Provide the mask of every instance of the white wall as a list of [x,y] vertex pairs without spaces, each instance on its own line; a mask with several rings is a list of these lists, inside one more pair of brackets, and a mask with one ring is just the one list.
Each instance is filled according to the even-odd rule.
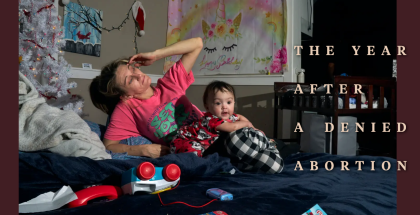
[[[300,12],[301,16],[301,32],[302,32],[312,37],[313,31],[313,8],[314,0],[298,0],[296,2],[299,9],[298,11]],[[310,30],[308,30],[309,24],[309,20],[311,23]]]
[[[311,21],[313,24],[313,0],[287,0],[287,11],[288,27],[287,38],[288,60],[289,72],[285,73],[284,78],[284,82],[296,82],[296,70],[301,68],[301,57],[297,55],[294,46],[301,46],[301,32],[303,32],[311,36],[312,36],[312,30],[308,31],[308,26],[309,16],[311,8],[307,8],[311,5],[307,3],[310,1],[312,2],[312,16]],[[313,26],[310,28],[313,29]]]
[[[307,30],[308,23],[304,20],[308,20],[309,14],[311,8],[308,8],[308,1],[312,1],[312,24],[313,22],[313,0],[287,0],[287,20],[288,18],[287,44],[288,64],[289,72],[284,73],[284,82],[296,82],[297,80],[296,71],[301,68],[301,56],[296,55],[296,50],[294,50],[294,46],[301,46],[301,32],[305,33],[312,36],[312,29],[309,33]],[[282,122],[281,129],[282,138],[286,139],[295,137],[294,129],[296,125],[297,120],[296,111],[282,110],[279,114],[280,122]],[[306,23],[306,26],[303,24]]]
[[[249,81],[245,80],[240,80],[242,85],[272,85],[273,79],[277,79],[274,81],[283,82],[296,82],[296,71],[301,68],[301,57],[296,55],[296,51],[293,46],[301,46],[301,32],[303,32],[312,35],[312,30],[308,32],[307,28],[308,24],[307,21],[309,16],[310,10],[308,2],[311,1],[313,6],[313,0],[287,0],[287,19],[288,21],[287,26],[288,30],[287,35],[287,42],[286,42],[288,62],[288,72],[284,73],[283,77],[279,76],[268,76],[253,75],[252,78],[247,77]],[[195,85],[206,85],[209,81],[206,79],[211,79],[215,78],[214,76],[210,77],[203,77],[197,76]],[[76,68],[72,68],[72,72],[76,77],[73,78],[93,78],[88,74],[85,75],[89,77],[78,77],[78,72],[82,72],[81,68],[74,67]],[[98,73],[100,71],[95,69],[90,71],[94,73]],[[245,76],[241,76],[240,75],[241,79]],[[312,18],[313,16],[313,11],[312,13]],[[312,19],[312,24],[313,22],[313,17]],[[97,75],[95,74],[93,77]]]

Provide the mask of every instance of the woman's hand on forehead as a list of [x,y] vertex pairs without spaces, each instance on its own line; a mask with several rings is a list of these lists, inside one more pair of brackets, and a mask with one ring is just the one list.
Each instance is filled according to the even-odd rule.
[[136,67],[143,66],[148,66],[152,64],[153,64],[153,62],[157,60],[157,59],[156,55],[151,52],[146,52],[148,53],[140,53],[130,58],[129,64],[135,64]]
[[134,62],[130,64],[127,64],[129,71],[131,71],[133,74],[135,72],[135,68],[141,69],[140,68],[140,63],[136,62]]

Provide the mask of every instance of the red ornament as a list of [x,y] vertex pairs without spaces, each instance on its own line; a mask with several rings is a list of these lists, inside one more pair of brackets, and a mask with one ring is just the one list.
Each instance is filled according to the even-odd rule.
[[55,62],[55,58],[52,57],[50,53],[49,56],[49,57],[53,59]]
[[30,14],[31,15],[29,11],[25,10],[23,10],[23,11],[26,17],[27,16],[29,18],[30,18]]
[[49,5],[41,8],[36,12],[38,13],[45,9],[46,9],[50,8],[54,6],[55,5],[51,4]]
[[38,47],[42,49],[44,49],[44,47],[43,47],[38,44],[33,40],[23,40],[29,42],[30,42],[34,44]]
[[58,98],[53,96],[48,96],[41,93],[39,93],[40,95],[48,99],[48,100],[53,98],[56,99]]

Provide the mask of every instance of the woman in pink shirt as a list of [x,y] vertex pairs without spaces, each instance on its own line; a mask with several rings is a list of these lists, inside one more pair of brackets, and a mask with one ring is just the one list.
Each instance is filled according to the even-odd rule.
[[[135,55],[129,59],[122,59],[112,62],[103,68],[100,75],[93,79],[90,88],[90,93],[93,104],[102,111],[111,116],[103,142],[107,149],[115,153],[126,153],[134,156],[159,157],[170,153],[168,146],[180,126],[186,125],[203,116],[202,112],[189,101],[185,95],[186,89],[195,81],[191,69],[203,46],[202,38],[192,38],[152,52],[142,53]],[[141,66],[149,66],[157,60],[170,56],[183,54],[181,59],[172,66],[163,78],[159,79],[155,87],[151,87],[151,78],[141,71]],[[135,145],[119,144],[121,140],[137,136],[144,136],[155,144]]]

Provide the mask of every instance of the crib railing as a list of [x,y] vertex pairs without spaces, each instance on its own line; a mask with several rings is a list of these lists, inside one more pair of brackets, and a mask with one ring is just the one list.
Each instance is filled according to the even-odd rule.
[[[293,95],[292,107],[289,109],[299,110],[312,111],[330,115],[335,111],[339,111],[338,115],[356,113],[363,109],[363,113],[378,112],[387,112],[396,109],[396,83],[394,78],[350,77],[336,76],[334,80],[333,89],[328,93],[325,91],[316,91],[312,94],[309,92],[298,93]],[[350,90],[356,90],[356,85],[360,85],[362,87],[361,91],[368,92],[365,94],[368,107],[366,108],[362,108],[362,94],[359,93],[355,94],[356,106],[355,108],[350,108],[350,100],[352,92]],[[281,96],[285,94],[280,92],[281,88],[287,85],[296,85],[299,83],[293,83],[275,82],[275,89],[276,95]],[[379,97],[377,98],[378,104],[377,108],[373,108],[374,98],[374,87],[379,87]],[[390,92],[387,99],[388,105],[385,109],[385,90],[389,90]],[[340,94],[340,84],[345,84],[345,94]],[[339,100],[338,97],[341,97],[343,102],[343,106],[340,110],[338,104]],[[306,87],[311,88],[310,84],[299,84],[302,88]]]
[[[334,79],[334,86],[338,86],[334,88],[334,95],[339,95],[339,89],[340,84],[346,84],[346,90],[347,92],[344,96],[344,101],[343,108],[340,112],[349,112],[346,110],[350,110],[350,99],[351,89],[356,89],[356,85],[361,85],[362,88],[368,88],[367,94],[365,94],[368,105],[368,108],[362,110],[367,112],[371,112],[375,110],[379,112],[383,112],[384,110],[395,111],[396,107],[396,82],[395,78],[389,78],[367,77],[354,77],[336,76]],[[379,91],[378,104],[377,108],[373,108],[374,94],[374,87],[379,87]],[[356,96],[356,108],[351,110],[358,110],[362,109],[361,96],[362,96],[359,92]],[[390,90],[390,96],[387,100],[388,104],[387,108],[385,108],[384,97],[385,99],[385,89]],[[334,102],[336,108],[338,104],[338,99],[335,99]]]
[[[328,91],[316,91],[312,94],[309,92],[304,92],[301,94],[293,94],[289,91],[281,89],[288,85],[296,86],[297,83],[290,82],[275,82],[274,87],[275,108],[274,113],[274,137],[277,138],[278,109],[282,108],[292,110],[299,110],[297,122],[301,122],[301,111],[312,111],[324,115],[331,116],[333,125],[338,125],[338,117],[341,115],[346,115],[348,116],[362,114],[380,114],[382,113],[389,114],[391,119],[389,128],[392,132],[395,139],[396,135],[396,78],[362,77],[352,77],[334,76],[333,90],[328,95]],[[362,86],[364,92],[368,91],[365,95],[368,104],[368,108],[362,108],[362,94],[356,94],[356,108],[350,108],[350,100],[352,92],[349,91],[356,89],[355,84]],[[336,128],[332,133],[332,153],[337,154],[338,132]],[[379,87],[378,106],[373,109],[374,97],[374,89]],[[284,108],[284,104],[280,105],[280,98],[287,99],[288,102],[292,101],[292,104]],[[340,84],[345,84],[346,94],[339,94],[340,90]],[[343,102],[343,107],[339,109],[339,97]],[[310,84],[300,84],[302,88],[305,86],[310,88]],[[300,133],[298,133],[296,141],[300,143]],[[385,109],[385,98],[387,98],[388,105]],[[329,144],[326,144],[326,150],[329,151]],[[291,139],[290,141],[295,141],[295,139]],[[395,150],[392,152],[395,154]]]

